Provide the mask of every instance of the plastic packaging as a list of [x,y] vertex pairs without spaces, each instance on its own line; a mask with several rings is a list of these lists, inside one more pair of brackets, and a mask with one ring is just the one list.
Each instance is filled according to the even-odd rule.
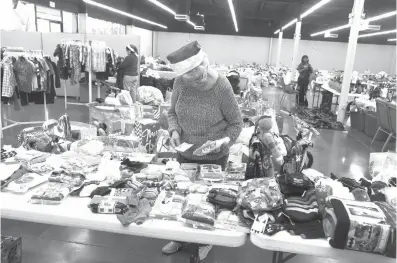
[[60,183],[48,183],[48,184],[44,186],[35,192],[32,196],[30,200],[31,203],[36,204],[43,204],[48,205],[59,204],[68,196],[72,189],[71,185]]
[[161,191],[157,198],[155,203],[150,213],[150,217],[169,220],[177,220],[182,214],[182,209],[186,200],[184,196],[173,191]]
[[63,171],[54,171],[48,179],[49,182],[60,183],[68,184],[69,185],[74,188],[75,187],[80,187],[84,182],[85,178],[86,177],[81,174],[77,173],[67,173]]
[[225,178],[228,180],[238,181],[239,180],[244,180],[245,178],[245,174],[247,166],[247,164],[245,163],[233,163],[229,162],[227,167],[226,169],[226,173]]
[[33,188],[47,181],[48,177],[39,175],[35,173],[26,173],[19,178],[14,181],[13,181],[7,186],[7,190],[10,191],[18,193],[24,193]]
[[213,205],[205,201],[202,195],[194,195],[190,194],[188,198],[187,202],[185,203],[181,217],[186,220],[186,224],[194,228],[207,229],[213,229],[215,221],[215,209]]
[[222,168],[220,165],[206,164],[202,164],[204,165],[200,165],[200,178],[204,180],[213,181],[222,181],[223,179],[224,173],[222,172]]
[[280,208],[283,203],[283,199],[278,185],[274,178],[257,178],[244,181],[239,189],[239,194],[237,199],[237,203],[244,208],[250,209],[253,211],[271,211]]

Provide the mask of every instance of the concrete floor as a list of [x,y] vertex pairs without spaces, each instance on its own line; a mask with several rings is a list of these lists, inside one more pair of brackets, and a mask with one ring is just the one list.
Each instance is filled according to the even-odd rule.
[[[30,263],[89,263],[124,263],[171,262],[176,263],[189,261],[189,252],[183,252],[170,256],[162,256],[161,247],[166,244],[166,240],[152,239],[72,228],[1,219],[1,235],[23,236],[23,263]],[[370,152],[378,151],[383,143],[377,142],[370,148],[371,138],[354,130],[345,132],[328,130],[320,130],[321,135],[313,140],[315,145],[311,151],[314,156],[314,168],[327,175],[332,172],[338,176],[345,176],[357,179],[366,175]],[[253,246],[249,241],[243,247],[235,248],[214,247],[205,262],[224,263],[234,262],[238,263],[271,262],[272,253]],[[11,119],[22,121],[42,120],[44,115],[42,105],[30,105],[21,112],[11,114]],[[88,109],[83,106],[69,105],[67,111],[71,120],[88,122]],[[330,263],[343,262],[328,259],[304,256],[297,256],[288,262],[295,263],[324,262]],[[49,112],[50,118],[57,118],[65,112],[63,99],[58,99],[54,105],[49,105]],[[4,131],[3,144],[15,143],[15,136],[21,128],[21,126]],[[281,93],[278,89],[270,88],[265,91],[265,97],[272,101],[278,101]],[[291,120],[286,118],[284,124],[284,132],[294,137],[294,131],[291,126]],[[290,108],[291,102],[287,101],[285,106]]]

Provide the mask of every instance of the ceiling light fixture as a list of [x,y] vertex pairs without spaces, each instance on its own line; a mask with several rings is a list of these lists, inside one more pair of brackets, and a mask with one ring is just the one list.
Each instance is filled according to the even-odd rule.
[[395,39],[388,39],[389,42],[392,42],[397,41],[396,37]]
[[302,14],[300,15],[301,19],[307,17],[307,16],[323,6],[331,1],[332,0],[323,0],[314,5],[309,9]]
[[235,31],[238,32],[238,27],[236,17],[234,6],[232,0],[228,0],[228,2],[230,10],[234,24],[235,28]]
[[284,30],[291,26],[295,24],[298,20],[296,17],[295,19],[289,22],[289,23],[282,27],[282,30]]
[[167,29],[167,26],[142,18],[117,9],[111,7],[103,4],[101,4],[91,0],[83,0],[85,3],[101,8],[115,13],[129,17],[133,19],[134,19],[150,24],[166,29]]
[[176,12],[170,8],[156,0],[149,0],[147,1],[151,2],[159,7],[175,16],[176,14]]
[[[386,18],[390,17],[397,14],[397,11],[391,11],[393,12],[389,12],[370,18],[366,19],[366,22],[370,23],[371,22],[380,20]],[[315,33],[311,34],[312,37],[315,36],[321,35],[327,33],[338,31],[338,30],[350,28],[350,24],[345,24],[347,25],[340,26],[322,31]]]
[[357,36],[360,38],[375,36],[388,34],[395,33],[397,32],[397,30],[395,29],[393,30],[391,30],[379,32],[367,34]]
[[347,25],[344,25],[333,28],[326,30],[311,34],[312,38],[314,36],[316,36],[328,33],[333,32],[340,30],[345,29],[350,27],[350,24],[345,24]]
[[393,16],[395,16],[397,13],[397,11],[394,11],[390,12],[383,14],[370,18],[366,19],[366,21],[371,22],[376,21],[381,19],[386,18]]
[[273,33],[276,34],[280,33],[281,30],[279,28],[278,30]]

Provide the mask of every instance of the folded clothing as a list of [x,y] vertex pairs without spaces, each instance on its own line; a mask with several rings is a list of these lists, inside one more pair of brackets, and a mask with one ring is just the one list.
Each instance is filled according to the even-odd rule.
[[301,197],[290,197],[284,200],[284,204],[283,211],[292,221],[297,222],[308,222],[314,220],[319,219],[319,211],[315,193],[315,189],[310,189],[304,193]]
[[137,206],[126,206],[126,209],[122,209],[122,213],[117,213],[117,219],[121,222],[123,226],[127,226],[132,223],[136,223],[138,225],[142,224],[148,217],[151,210],[150,202],[146,199],[141,199],[138,204]]
[[322,222],[319,220],[313,220],[315,221],[311,221],[302,223],[294,223],[294,225],[290,224],[285,224],[284,226],[290,233],[294,235],[298,235],[305,239],[312,239],[325,238],[324,230],[323,229]]

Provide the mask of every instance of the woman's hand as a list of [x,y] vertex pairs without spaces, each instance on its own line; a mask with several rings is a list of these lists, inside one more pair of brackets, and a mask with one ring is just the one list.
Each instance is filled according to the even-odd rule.
[[180,136],[178,132],[175,130],[174,130],[171,135],[170,143],[173,148],[175,148],[181,144]]

